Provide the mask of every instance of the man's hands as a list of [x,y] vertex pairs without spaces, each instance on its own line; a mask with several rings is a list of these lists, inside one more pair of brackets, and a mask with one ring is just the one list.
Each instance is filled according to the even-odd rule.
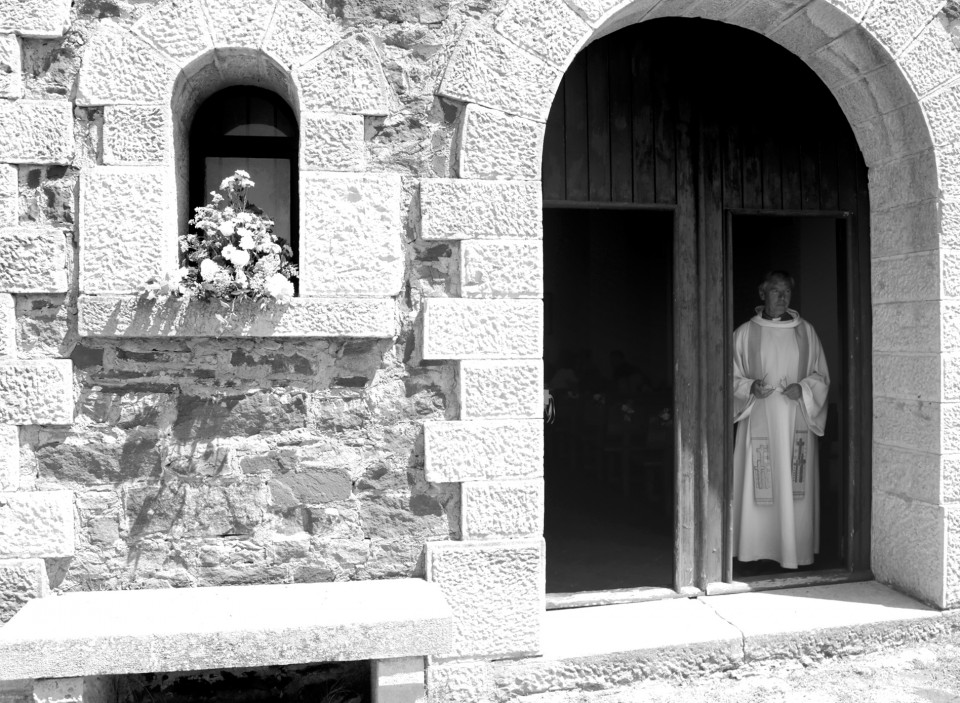
[[782,392],[788,399],[796,401],[800,400],[802,396],[802,386],[797,383],[793,383],[785,387]]
[[[752,383],[750,392],[755,398],[762,399],[769,397],[777,388],[765,385],[764,379],[757,379]],[[802,386],[797,383],[792,383],[783,388],[781,392],[789,399],[795,401],[799,401],[802,397]]]

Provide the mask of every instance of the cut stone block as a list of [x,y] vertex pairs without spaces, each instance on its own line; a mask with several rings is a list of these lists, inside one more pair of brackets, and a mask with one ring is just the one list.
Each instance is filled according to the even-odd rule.
[[301,174],[300,225],[301,248],[300,265],[301,293],[305,296],[343,296],[376,297],[397,295],[401,288],[404,262],[402,245],[403,232],[400,209],[401,183],[399,175],[383,173],[345,174],[306,172]]
[[[871,256],[877,258],[915,252],[934,250],[940,248],[940,208],[938,200],[930,199],[922,202],[909,204],[892,209],[871,212],[870,221]],[[948,219],[944,218],[945,230],[943,246],[950,246]]]
[[274,666],[321,661],[349,661],[449,654],[453,619],[440,587],[420,579],[402,578],[332,583],[283,584],[64,593],[56,597],[30,601],[0,632],[0,679],[61,677]]
[[48,492],[23,491],[0,493],[0,558],[26,559],[31,558],[55,558],[72,556],[74,552],[74,526],[73,493],[69,491],[52,491]]
[[960,73],[960,54],[953,42],[950,34],[938,19],[932,19],[905,53],[898,57],[898,63],[909,77],[918,96],[923,97],[954,78]]
[[257,49],[261,46],[274,11],[276,0],[206,0],[205,7],[209,20],[209,26],[216,47],[221,47]]
[[0,291],[8,293],[62,293],[68,291],[67,259],[68,255],[65,236],[61,230],[45,227],[0,227]]
[[18,166],[3,164],[0,167],[0,227],[13,227],[18,225],[19,194]]
[[464,482],[461,492],[461,529],[464,540],[506,538],[538,537],[543,534],[544,504],[544,483],[542,479],[531,480],[481,481]]
[[48,588],[48,581],[44,561],[38,558],[33,559],[13,559],[0,561],[0,623],[8,621],[29,600],[46,595]]
[[946,522],[942,507],[928,504],[876,491],[873,497],[871,539],[871,567],[878,581],[896,584],[897,588],[927,602],[942,606],[944,602]]
[[[863,32],[854,19],[841,10],[825,2],[813,2],[806,5],[768,35],[776,42],[798,56],[805,57],[855,27],[859,32]],[[870,41],[869,37],[864,34],[864,40]]]
[[453,611],[455,632],[451,655],[459,656],[501,656],[537,654],[541,647],[540,639],[545,605],[544,600],[545,584],[542,539],[481,542],[428,542],[426,546],[427,578],[439,585]]
[[861,77],[890,62],[891,58],[882,45],[870,39],[866,33],[860,30],[845,33],[805,58],[805,62],[821,79],[827,87],[834,88]]
[[542,354],[543,306],[541,300],[474,300],[459,298],[431,298],[424,301],[422,338],[423,344],[423,358],[429,360],[462,359],[507,359],[540,358]]
[[424,240],[445,240],[482,238],[503,239],[539,239],[543,237],[542,220],[542,189],[539,182],[512,181],[483,181],[452,179],[422,179],[421,184],[421,235]]
[[11,295],[0,292],[0,357],[11,357],[16,356],[16,336],[17,330],[15,298]]
[[74,152],[73,133],[73,116],[71,103],[59,100],[18,100],[14,101],[0,101],[0,150],[6,163],[55,164],[66,164],[72,161]]
[[543,419],[543,367],[541,361],[462,361],[459,366],[460,419]]
[[185,67],[200,56],[214,48],[203,9],[203,0],[175,0],[177,1],[157,4],[134,25],[133,32],[141,37],[159,52],[169,58],[172,63]]
[[579,48],[591,35],[590,27],[562,0],[527,0],[523,2],[510,2],[495,23],[496,31],[510,40],[558,69],[563,70]]
[[150,277],[162,275],[177,268],[177,211],[172,169],[167,167],[103,166],[84,170],[81,176],[80,191],[80,287],[82,292],[100,294],[140,292]]
[[960,111],[960,85],[956,85],[939,92],[924,100],[921,104],[924,113],[929,124],[934,146],[957,143],[960,139],[960,120],[956,119]]
[[855,134],[866,164],[870,167],[931,148],[930,132],[920,103],[910,103],[889,113],[877,116],[853,126]]
[[108,105],[120,103],[141,104],[155,104],[171,95],[178,67],[163,56],[143,39],[105,19],[99,23],[98,30],[91,41],[84,49],[84,58],[78,81],[76,103],[83,106]]
[[19,99],[23,92],[22,77],[21,50],[19,38],[13,34],[0,34],[0,98],[9,99]]
[[465,179],[494,179],[539,180],[542,155],[542,146],[545,127],[542,123],[507,115],[501,112],[470,104],[465,108],[459,146],[459,176]]
[[34,682],[33,697],[34,703],[102,703],[99,701],[92,701],[85,694],[84,677],[68,678],[41,679]]
[[426,703],[424,656],[374,660],[371,664],[371,681],[372,703]]
[[441,662],[433,660],[426,672],[428,694],[431,703],[475,703],[483,701],[493,700],[493,689],[490,665],[487,661],[461,661]]
[[920,30],[923,26],[932,20],[944,4],[941,0],[915,0],[911,2],[874,2],[862,20],[863,26],[884,45],[891,55],[896,55]]
[[355,38],[339,43],[299,69],[298,75],[301,86],[301,104],[305,112],[319,112],[330,111],[351,114],[382,116],[391,114],[399,109],[399,102],[382,71],[382,62],[371,47]]
[[791,14],[806,5],[809,0],[777,0],[773,2],[769,0],[749,0],[746,4],[727,16],[725,21],[761,34],[767,34],[781,24]]
[[461,38],[444,72],[437,94],[459,101],[478,104],[522,116],[545,122],[554,96],[555,88],[561,77],[558,70],[478,24],[468,29]]
[[544,446],[542,420],[509,420],[505,421],[429,421],[424,423],[426,481],[434,482],[457,482],[499,478],[531,478],[543,476]]
[[941,466],[941,455],[874,442],[871,467],[874,490],[912,499],[930,504],[941,503],[941,471],[951,464],[949,460],[943,461],[944,467]]
[[904,157],[898,160],[874,167],[869,174],[869,190],[871,202],[883,203],[885,208],[891,208],[940,196],[939,180],[935,154],[932,149],[921,153]]
[[[940,265],[940,257],[937,252],[920,252],[887,259],[873,259],[872,264],[872,299],[874,303],[938,300],[941,296]],[[950,286],[950,281],[956,280],[958,274],[953,274],[944,267],[944,288]]]
[[[943,399],[941,393],[941,359],[938,355],[924,354],[892,354],[874,353],[873,358],[873,388],[874,396],[882,396],[889,399],[936,401]],[[944,359],[944,372],[947,365]]]
[[25,37],[48,38],[57,38],[63,35],[68,24],[71,4],[72,0],[0,0],[0,32],[17,34]]
[[874,403],[873,434],[876,441],[921,451],[943,446],[945,450],[948,439],[945,432],[941,437],[941,418],[943,407],[942,403],[927,401],[875,398]]
[[103,141],[103,164],[108,165],[146,165],[172,163],[173,157],[172,143],[173,139],[173,131],[169,109],[161,105],[142,106],[134,105],[111,105],[104,108]]
[[[594,27],[598,25],[600,20],[612,9],[622,4],[622,0],[567,0],[567,5]],[[636,16],[642,16],[651,7],[657,4],[661,0],[635,0],[633,4],[637,6]]]
[[176,336],[259,337],[336,337],[389,338],[397,335],[397,312],[395,300],[388,298],[338,299],[324,298],[294,298],[287,304],[268,303],[262,310],[259,303],[251,301],[236,304],[235,312],[225,315],[217,303],[175,298],[155,302],[132,296],[81,296],[79,300],[79,334],[88,337],[146,337],[150,338]]
[[542,243],[538,241],[477,241],[467,240],[460,243],[460,294],[466,298],[543,298],[543,262]]
[[847,119],[853,125],[916,101],[918,97],[896,62],[892,62],[861,79],[836,88],[832,91]]
[[940,336],[941,318],[941,305],[934,301],[877,304],[873,306],[873,350],[881,352],[937,352],[942,351]]
[[70,425],[73,421],[73,385],[72,362],[68,360],[22,361],[0,360],[0,423],[19,425]]
[[340,29],[335,21],[315,11],[299,0],[280,0],[277,4],[267,38],[264,43],[265,49],[285,66],[297,66],[311,59],[334,44],[340,37]]
[[20,487],[20,457],[19,426],[3,423],[0,427],[0,491],[17,491]]
[[359,115],[341,115],[334,113],[313,113],[301,116],[301,170],[342,171],[359,171],[364,169],[365,154],[363,117]]

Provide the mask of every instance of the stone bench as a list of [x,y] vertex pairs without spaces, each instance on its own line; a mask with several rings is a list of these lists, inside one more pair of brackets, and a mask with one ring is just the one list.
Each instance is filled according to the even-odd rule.
[[342,661],[372,660],[373,701],[411,703],[424,698],[424,656],[449,653],[454,621],[438,585],[415,578],[337,583],[264,585],[72,593],[36,599],[27,603],[0,631],[0,681],[33,680],[35,701],[70,700],[99,703],[106,675],[184,671]]

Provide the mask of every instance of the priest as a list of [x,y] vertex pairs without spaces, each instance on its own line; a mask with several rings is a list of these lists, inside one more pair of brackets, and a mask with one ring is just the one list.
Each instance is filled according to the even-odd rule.
[[733,384],[736,437],[734,464],[733,530],[733,555],[742,562],[772,559],[788,570],[812,563],[819,547],[818,437],[823,436],[826,421],[829,378],[824,352],[814,328],[789,306],[795,280],[785,271],[769,271],[758,289],[761,303],[752,319],[735,330],[733,344]]

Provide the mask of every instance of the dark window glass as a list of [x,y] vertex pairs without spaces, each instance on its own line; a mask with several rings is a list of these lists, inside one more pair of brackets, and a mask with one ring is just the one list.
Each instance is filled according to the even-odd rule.
[[217,191],[222,180],[239,169],[247,171],[256,185],[249,193],[249,201],[260,209],[275,222],[274,231],[279,239],[289,242],[296,258],[298,243],[297,171],[298,133],[296,119],[289,105],[275,93],[251,86],[236,86],[219,91],[204,102],[196,113],[190,133],[190,211],[208,201],[211,191]]

